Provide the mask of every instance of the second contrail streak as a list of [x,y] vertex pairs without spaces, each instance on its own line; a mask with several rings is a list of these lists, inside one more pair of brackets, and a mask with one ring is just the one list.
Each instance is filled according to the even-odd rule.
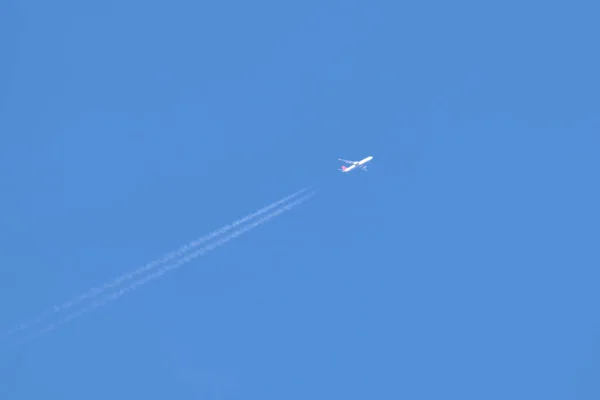
[[308,189],[304,188],[282,199],[272,203],[251,214],[237,220],[195,240],[165,255],[161,258],[153,261],[131,272],[125,274],[101,286],[92,289],[32,319],[27,322],[22,323],[0,336],[0,338],[9,336],[38,324],[62,311],[67,310],[82,302],[87,299],[97,298],[107,292],[107,290],[120,285],[134,278],[143,273],[148,272],[173,259],[181,256],[190,250],[233,229],[238,226],[247,222],[275,208],[296,197]]
[[168,272],[172,271],[193,260],[204,255],[243,234],[265,223],[271,219],[299,205],[314,196],[317,192],[313,192],[300,198],[261,218],[256,221],[241,228],[210,244],[190,253],[174,263],[163,267],[157,271],[135,281],[125,288],[118,290],[95,302],[79,311],[72,313],[56,323],[49,325],[28,339],[31,339],[54,330],[60,326],[64,325],[92,311],[97,308],[116,300],[127,293],[136,289],[162,276]]

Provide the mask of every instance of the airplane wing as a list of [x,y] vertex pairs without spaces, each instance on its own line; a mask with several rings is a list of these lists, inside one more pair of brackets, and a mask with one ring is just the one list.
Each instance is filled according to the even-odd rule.
[[342,161],[348,164],[356,164],[359,162],[355,161],[352,161],[339,158],[337,159],[340,161]]

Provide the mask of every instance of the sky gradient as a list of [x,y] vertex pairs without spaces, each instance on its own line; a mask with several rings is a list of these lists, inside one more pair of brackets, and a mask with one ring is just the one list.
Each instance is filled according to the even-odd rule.
[[[397,2],[393,1],[220,2],[129,0],[95,2],[27,0],[0,3],[0,181],[1,186],[0,332],[41,314],[91,288],[110,281],[235,220],[308,186],[317,194],[308,201],[170,273],[23,346],[13,345],[26,331],[0,340],[0,398],[9,400],[154,399],[598,399],[600,360],[598,189],[600,105],[598,4],[509,0],[499,3],[464,1]],[[339,173],[337,157],[356,160],[373,155],[368,172]]]

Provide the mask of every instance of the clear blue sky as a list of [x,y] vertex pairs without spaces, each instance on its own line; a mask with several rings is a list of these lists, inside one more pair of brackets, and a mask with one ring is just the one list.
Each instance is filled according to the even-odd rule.
[[[128,0],[92,2],[31,0],[0,3],[0,182],[1,186],[0,327],[6,329],[299,189],[311,185],[319,191],[315,198],[202,258],[23,347],[5,347],[0,360],[0,398],[9,400],[188,399],[596,399],[600,397],[599,236],[598,151],[600,147],[599,10],[597,2],[364,1],[249,1],[223,2]],[[369,173],[339,174],[337,157],[357,159],[373,154]]]

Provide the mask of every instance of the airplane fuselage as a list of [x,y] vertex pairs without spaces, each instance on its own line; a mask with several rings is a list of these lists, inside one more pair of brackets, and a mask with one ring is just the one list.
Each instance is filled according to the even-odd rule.
[[358,167],[359,168],[365,170],[366,170],[366,166],[365,164],[369,162],[373,159],[373,156],[369,156],[359,161],[354,163],[348,167],[343,166],[341,170],[341,171],[345,173],[350,171]]
[[363,165],[372,160],[373,158],[373,156],[368,156],[370,157],[367,157],[359,161],[357,165]]

